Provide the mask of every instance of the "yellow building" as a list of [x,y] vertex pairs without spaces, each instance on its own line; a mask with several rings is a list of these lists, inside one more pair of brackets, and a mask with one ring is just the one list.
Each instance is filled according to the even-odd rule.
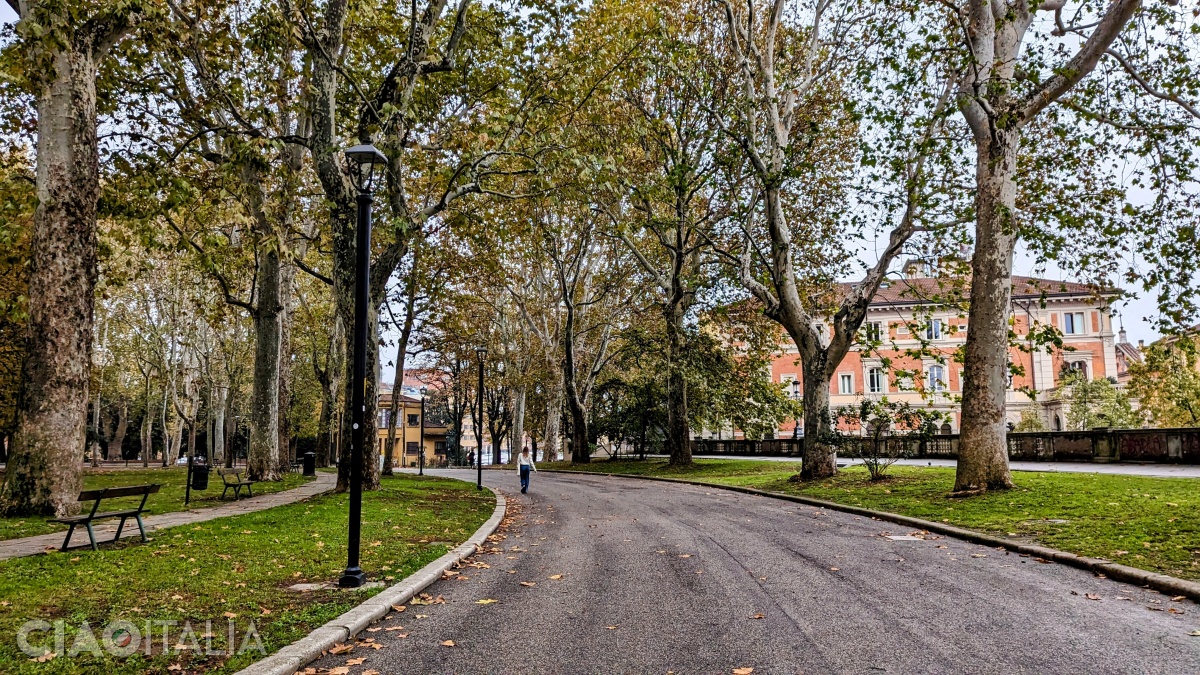
[[[422,410],[421,399],[401,394],[397,423],[393,457],[394,467],[417,467],[422,436],[421,416]],[[442,423],[426,419],[423,433],[424,443],[425,467],[443,466],[446,462],[448,428]],[[392,401],[392,392],[385,392],[380,395],[377,409],[379,416],[377,423],[377,445],[381,466],[386,449]],[[426,409],[427,419],[429,413],[427,400]]]

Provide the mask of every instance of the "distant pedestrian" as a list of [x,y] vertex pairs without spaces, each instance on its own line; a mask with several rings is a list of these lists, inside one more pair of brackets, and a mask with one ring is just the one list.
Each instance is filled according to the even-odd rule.
[[475,454],[473,450],[468,453],[468,458],[467,466],[474,466],[475,460]]
[[527,493],[529,485],[530,474],[536,471],[536,467],[532,458],[528,447],[524,447],[517,461],[519,470],[521,489],[521,493]]

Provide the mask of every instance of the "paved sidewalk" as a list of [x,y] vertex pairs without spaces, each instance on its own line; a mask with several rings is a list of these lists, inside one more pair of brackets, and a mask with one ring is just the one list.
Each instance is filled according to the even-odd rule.
[[[1159,477],[1200,478],[1200,465],[1112,463],[1010,461],[1010,468],[1015,471],[1089,473]],[[720,459],[788,462],[799,463],[800,457],[764,457],[717,455],[694,455],[694,459]],[[917,466],[956,467],[956,459],[901,459],[896,462],[896,466]],[[839,458],[838,463],[843,466],[857,464],[862,460],[850,458]],[[647,455],[648,458],[665,459],[667,455]],[[599,457],[595,459],[608,459],[605,457]]]
[[[161,529],[260,511],[296,502],[333,490],[336,485],[336,473],[318,472],[316,478],[302,486],[289,490],[240,500],[216,507],[174,512],[143,517],[148,536]],[[65,536],[65,530],[48,534],[0,541],[0,560],[15,558],[39,554],[49,548],[57,551]],[[99,523],[94,527],[98,543],[112,539],[119,521],[112,520]],[[126,522],[121,539],[140,536],[135,521]],[[72,545],[87,544],[87,529],[77,528],[72,539]],[[149,503],[153,512],[153,497]]]

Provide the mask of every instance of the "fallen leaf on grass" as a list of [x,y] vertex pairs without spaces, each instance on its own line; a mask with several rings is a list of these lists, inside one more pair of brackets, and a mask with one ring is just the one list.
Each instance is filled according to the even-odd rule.
[[523,581],[518,583],[522,586],[528,587],[532,587],[536,586],[536,582]]
[[498,601],[494,599],[487,598],[485,599],[478,600],[474,603],[484,605],[492,604]]
[[456,643],[452,640],[447,640],[440,642],[441,646],[448,647],[455,647]]
[[174,663],[168,665],[167,670],[170,671],[180,671],[184,670],[183,665]]
[[236,618],[239,616],[235,613],[229,612],[224,612],[223,615],[226,618],[231,619]]
[[57,653],[47,651],[42,655],[29,660],[40,663],[44,663],[49,661],[57,657]]

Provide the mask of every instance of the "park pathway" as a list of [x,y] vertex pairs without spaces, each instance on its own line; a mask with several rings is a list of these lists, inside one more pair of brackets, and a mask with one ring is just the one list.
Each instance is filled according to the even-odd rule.
[[[293,489],[244,499],[209,508],[172,512],[156,515],[142,516],[149,536],[156,530],[260,511],[296,502],[333,490],[336,485],[336,473],[318,471],[315,479]],[[0,560],[15,558],[39,554],[51,549],[57,551],[66,535],[64,530],[55,533],[0,541]],[[97,542],[113,539],[119,521],[110,520],[97,522],[94,526]],[[127,522],[122,533],[122,539],[140,536],[135,521]],[[76,529],[72,539],[72,545],[87,544],[87,531],[81,527]],[[153,513],[153,495],[148,503]]]
[[330,669],[351,664],[350,675],[372,670],[382,673],[728,673],[751,667],[754,673],[1198,673],[1200,663],[1200,606],[1072,568],[944,537],[891,540],[884,535],[910,535],[902,526],[783,501],[702,487],[592,475],[535,474],[530,494],[520,495],[514,471],[486,471],[485,481],[509,494],[514,523],[485,551],[457,570],[468,579],[439,580],[425,592],[446,602],[411,606],[359,635],[383,646],[326,656],[311,666]]

